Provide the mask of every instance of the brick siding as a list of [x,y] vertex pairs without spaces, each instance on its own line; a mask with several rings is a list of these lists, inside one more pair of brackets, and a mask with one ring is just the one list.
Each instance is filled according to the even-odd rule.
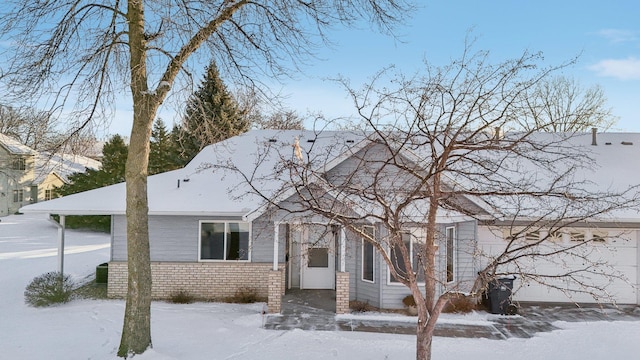
[[336,272],[336,314],[345,314],[349,313],[349,272]]
[[[269,275],[273,265],[269,263],[230,262],[201,262],[197,263],[181,262],[153,262],[151,266],[152,276],[152,298],[156,300],[169,298],[171,294],[180,291],[184,291],[197,299],[220,300],[234,296],[239,289],[253,289],[259,297],[267,299],[269,294]],[[115,298],[122,298],[126,296],[127,288],[127,262],[110,262],[108,268],[108,297]],[[284,289],[284,276],[282,276],[282,289]],[[283,272],[284,264],[279,271]]]

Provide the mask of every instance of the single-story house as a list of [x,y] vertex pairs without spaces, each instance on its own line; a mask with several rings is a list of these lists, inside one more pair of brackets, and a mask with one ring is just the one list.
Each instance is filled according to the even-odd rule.
[[[238,290],[249,289],[269,299],[270,311],[279,312],[281,295],[288,289],[331,289],[336,291],[337,312],[347,312],[349,300],[359,300],[381,308],[403,308],[402,300],[410,291],[394,279],[382,257],[358,234],[347,230],[332,220],[330,214],[320,215],[296,210],[296,195],[283,187],[291,178],[280,164],[303,159],[321,171],[326,181],[344,181],[364,158],[379,157],[378,144],[360,133],[343,131],[255,130],[206,147],[184,168],[148,177],[149,223],[152,276],[152,297],[160,299],[182,290],[201,298],[223,298],[233,296]],[[490,256],[503,248],[516,223],[495,217],[494,211],[479,199],[465,198],[457,201],[478,216],[472,216],[448,209],[438,213],[439,234],[437,260],[440,291],[447,291],[447,284],[455,282],[457,291],[469,290],[484,262],[478,255]],[[127,289],[127,258],[124,184],[117,184],[24,207],[21,211],[68,215],[111,215],[111,257],[108,269],[108,296],[123,297]],[[640,216],[637,209],[617,214],[618,218],[594,219],[590,223],[601,221],[597,230],[577,222],[575,232],[559,234],[558,243],[584,240],[599,236],[610,246],[606,252],[595,249],[590,256],[602,256],[626,277],[612,280],[611,295],[620,303],[640,304],[638,288],[640,249]],[[603,186],[617,179],[635,185],[638,181],[634,164],[638,162],[640,134],[606,134],[600,134],[602,145],[593,146],[590,134],[574,137],[571,141],[583,142],[601,163],[596,171]],[[537,282],[516,281],[515,298],[521,301],[596,301],[591,297],[579,297],[567,300],[562,291]],[[424,236],[420,221],[407,221],[407,242],[412,250]],[[385,236],[385,226],[379,222],[362,222],[363,231],[377,238]],[[350,201],[345,194],[341,204],[356,213],[364,211],[365,205]],[[535,260],[530,266],[542,266],[551,273],[558,264],[547,260]],[[563,267],[581,267],[580,260],[563,259]],[[525,236],[544,236],[538,230]],[[622,157],[626,161],[608,161]],[[340,198],[340,193],[327,195]]]

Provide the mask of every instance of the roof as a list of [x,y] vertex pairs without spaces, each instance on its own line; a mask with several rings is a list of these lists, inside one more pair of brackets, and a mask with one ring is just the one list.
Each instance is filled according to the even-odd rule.
[[[240,173],[252,178],[252,185],[259,189],[261,194],[271,199],[286,199],[292,192],[280,192],[285,182],[290,181],[289,175],[279,172],[279,165],[296,157],[295,145],[297,140],[303,158],[328,170],[370,143],[365,134],[345,131],[324,131],[320,132],[293,130],[255,130],[204,148],[185,168],[148,177],[149,215],[239,216],[254,218],[264,210],[265,201],[255,193]],[[581,184],[583,191],[593,192],[634,190],[636,195],[640,181],[637,170],[640,166],[640,133],[598,133],[597,146],[592,145],[592,133],[577,134],[538,133],[532,135],[532,139],[542,142],[553,143],[557,148],[556,154],[572,151],[588,160],[572,174],[572,180]],[[118,184],[27,206],[20,211],[54,213],[70,215],[79,214],[125,214],[125,184]],[[551,171],[565,172],[562,161],[552,161],[553,167],[542,168],[523,157],[507,165],[498,176],[520,176],[541,186],[553,179]],[[640,221],[640,210],[636,207],[616,210],[607,216],[607,220]],[[504,215],[509,215],[509,203],[485,199]],[[472,178],[456,178],[454,172],[449,180],[453,183],[470,189]],[[419,149],[413,149],[413,153],[419,158],[428,159]],[[477,199],[467,197],[473,202],[486,209],[487,205]],[[529,209],[537,210],[537,204],[529,204]],[[239,172],[224,168],[236,167]],[[493,156],[486,153],[479,156]],[[477,176],[485,176],[480,171]]]
[[10,154],[15,155],[36,155],[37,153],[36,151],[25,145],[24,145],[17,140],[9,136],[0,133],[0,145],[7,150]]
[[[250,174],[256,179],[263,179],[256,182],[261,188],[262,194],[275,197],[286,178],[273,176],[274,169],[283,156],[293,157],[293,145],[297,138],[302,153],[317,154],[330,159],[340,159],[363,138],[351,132],[339,131],[325,131],[318,133],[312,131],[290,130],[255,130],[206,147],[188,164],[182,169],[166,172],[148,177],[149,215],[244,216],[259,209],[264,201],[252,192],[249,186],[236,171],[226,170],[219,166],[226,164],[236,164],[243,173]],[[40,212],[67,215],[104,215],[125,214],[125,184],[121,183],[26,206],[21,209],[22,212]],[[278,150],[270,151],[266,158],[262,157],[266,148]],[[256,167],[256,160],[260,158],[260,164]],[[342,142],[343,147],[335,146]]]
[[100,162],[82,155],[72,154],[55,154],[51,155],[42,153],[36,157],[35,170],[36,176],[33,182],[35,184],[40,184],[46,179],[47,175],[53,173],[59,176],[63,182],[68,183],[69,181],[69,176],[75,173],[80,173],[84,172],[88,169],[98,170],[101,166]]

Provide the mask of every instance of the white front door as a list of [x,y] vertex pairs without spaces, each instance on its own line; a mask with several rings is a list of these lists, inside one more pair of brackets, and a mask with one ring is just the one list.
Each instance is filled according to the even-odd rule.
[[335,235],[330,228],[322,225],[308,225],[304,227],[304,241],[302,249],[301,274],[301,289],[335,289]]

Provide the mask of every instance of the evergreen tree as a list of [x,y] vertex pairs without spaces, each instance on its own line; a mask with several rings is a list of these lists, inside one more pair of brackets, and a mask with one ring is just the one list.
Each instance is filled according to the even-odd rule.
[[[128,148],[123,139],[120,135],[114,135],[103,147],[102,167],[98,170],[87,169],[85,173],[76,173],[69,176],[70,183],[62,186],[56,190],[58,194],[64,196],[126,181],[125,180],[125,165],[128,153]],[[104,231],[110,231],[110,216],[68,216],[66,219],[66,226],[72,228],[86,228]]]
[[168,132],[162,119],[158,119],[153,126],[150,143],[150,153],[148,169],[150,175],[157,174],[163,172],[177,169],[185,165],[185,162],[180,158],[178,149],[173,134]]
[[206,146],[245,132],[250,129],[250,122],[238,106],[237,102],[229,92],[220,77],[214,62],[207,67],[205,78],[201,85],[188,99],[179,137],[182,158],[188,161]]

